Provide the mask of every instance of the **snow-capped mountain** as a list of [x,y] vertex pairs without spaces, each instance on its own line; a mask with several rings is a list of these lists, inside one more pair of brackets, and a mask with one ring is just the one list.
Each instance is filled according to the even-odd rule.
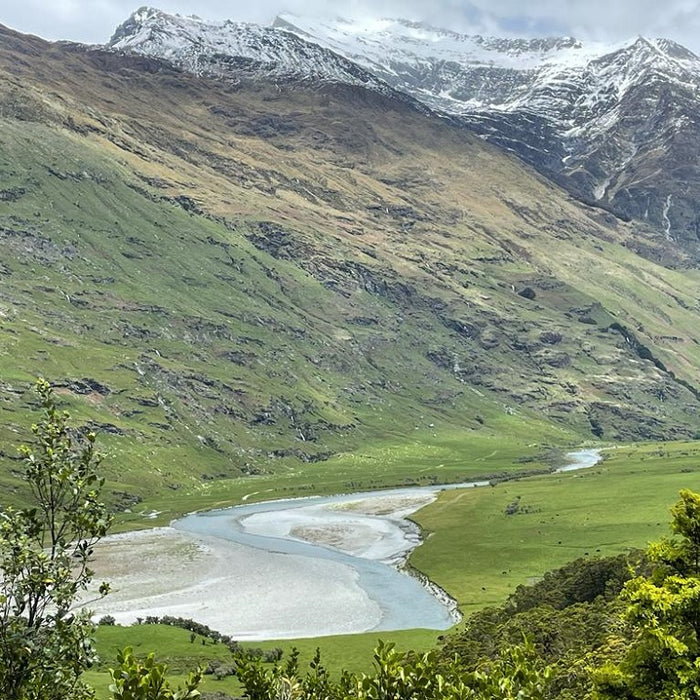
[[273,25],[329,48],[363,66],[401,90],[420,93],[425,101],[434,107],[448,113],[470,113],[474,110],[508,109],[526,96],[536,74],[544,70],[576,69],[606,52],[606,47],[601,45],[586,47],[572,38],[530,39],[505,39],[467,35],[399,19],[386,19],[355,23],[343,20],[321,21],[290,15],[279,15]]
[[283,78],[292,76],[299,79],[327,81],[360,86],[383,92],[388,91],[387,85],[357,64],[294,34],[274,28],[227,20],[219,22],[207,21],[195,16],[185,17],[169,14],[154,8],[142,7],[117,28],[107,46],[113,50],[139,53],[167,60],[189,72],[235,79],[242,72],[256,72],[267,78]]
[[628,217],[644,219],[700,257],[700,170],[700,59],[683,47],[668,40],[638,38],[620,45],[586,44],[571,38],[509,39],[466,35],[400,19],[358,21],[312,19],[288,15],[279,16],[270,28],[228,21],[208,23],[196,17],[185,18],[143,7],[118,28],[108,46],[113,49],[138,52],[168,60],[191,72],[233,77],[243,69],[274,78],[283,77],[360,85],[368,89],[405,94],[440,113],[458,119],[489,140],[509,150],[580,197]]
[[465,35],[404,20],[385,19],[363,23],[352,23],[344,20],[320,21],[289,15],[279,15],[273,25],[326,47],[356,62],[402,91],[421,94],[423,100],[438,110],[452,114],[501,111],[510,112],[525,109],[538,113],[545,112],[560,127],[576,126],[603,112],[639,78],[639,72],[654,67],[673,72],[698,74],[699,61],[691,52],[670,41],[639,39],[619,45],[583,43],[572,38],[512,39]]
[[404,20],[383,20],[360,23],[337,20],[324,22],[283,14],[273,25],[322,45],[368,69],[396,89],[413,96],[439,112],[458,117],[489,140],[512,151],[583,198],[632,218],[644,219],[700,255],[700,208],[696,203],[700,189],[700,174],[697,165],[700,154],[700,59],[685,48],[669,40],[638,38],[619,45],[585,44],[572,38],[508,39],[465,35]]

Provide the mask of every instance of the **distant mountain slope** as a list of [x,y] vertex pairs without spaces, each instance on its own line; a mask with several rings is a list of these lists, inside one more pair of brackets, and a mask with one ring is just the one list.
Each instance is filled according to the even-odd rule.
[[336,21],[281,15],[270,28],[228,21],[216,23],[170,15],[158,10],[143,7],[117,29],[109,47],[165,58],[189,71],[233,78],[240,69],[257,69],[265,78],[291,76],[299,79],[361,85],[387,94],[391,88],[460,121],[494,143],[513,152],[583,200],[610,209],[621,216],[649,223],[696,260],[700,260],[700,169],[700,59],[683,47],[668,40],[639,38],[621,45],[585,45],[571,38],[507,39],[467,35],[399,19],[361,22]]
[[650,222],[700,260],[700,210],[697,203],[700,190],[700,59],[685,48],[669,40],[639,38],[618,46],[584,44],[570,38],[525,40],[470,36],[402,20],[385,20],[359,25],[340,20],[332,22],[283,14],[273,25],[344,55],[399,90],[413,96],[442,113],[461,116],[469,126],[499,145],[512,151],[583,198],[607,206],[628,217]]
[[[697,275],[650,262],[649,256],[676,266],[683,261],[664,236],[577,203],[528,168],[462,129],[387,94],[345,83],[262,80],[258,68],[236,70],[236,82],[189,74],[159,59],[40,41],[5,30],[0,33],[0,378],[0,436],[8,469],[1,482],[12,485],[11,445],[28,421],[27,389],[38,372],[56,381],[80,419],[103,432],[111,453],[113,497],[125,507],[149,488],[197,488],[205,480],[304,465],[366,445],[431,445],[457,433],[534,443],[565,444],[596,436],[611,439],[688,437],[696,431],[700,369]],[[339,488],[349,488],[349,477],[339,476]]]

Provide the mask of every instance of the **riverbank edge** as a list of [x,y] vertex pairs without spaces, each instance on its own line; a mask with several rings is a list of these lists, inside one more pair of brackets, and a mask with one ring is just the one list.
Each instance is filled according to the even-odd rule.
[[[464,616],[460,610],[458,601],[449,594],[446,590],[430,579],[428,575],[413,566],[410,562],[411,555],[414,550],[426,541],[423,528],[411,516],[406,518],[418,528],[421,541],[411,550],[407,554],[404,559],[394,566],[399,570],[417,579],[441,604],[445,606],[456,624],[463,620]],[[535,476],[562,473],[579,469],[587,469],[598,465],[605,460],[605,455],[601,453],[606,447],[598,447],[594,448],[583,448],[564,453],[568,456],[586,451],[595,452],[597,458],[595,463],[591,465],[583,465],[566,470],[572,464],[556,467],[552,467],[490,478],[484,485],[495,486],[500,483],[521,480]],[[471,486],[464,488],[478,488],[478,482],[470,482]],[[439,485],[445,487],[454,486],[449,484]]]
[[418,580],[423,587],[431,593],[448,611],[453,620],[453,624],[457,624],[463,620],[464,616],[459,609],[458,601],[454,598],[444,589],[432,580],[425,574],[408,563],[405,563],[399,570],[412,577]]

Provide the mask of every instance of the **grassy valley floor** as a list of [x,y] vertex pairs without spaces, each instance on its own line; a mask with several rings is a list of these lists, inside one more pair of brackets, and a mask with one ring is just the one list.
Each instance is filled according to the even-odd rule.
[[[668,510],[682,488],[700,489],[700,440],[627,446],[605,449],[605,461],[589,470],[528,478],[477,489],[443,492],[437,500],[411,517],[423,527],[426,540],[412,555],[410,563],[455,596],[464,615],[491,604],[499,604],[519,585],[534,582],[546,572],[580,556],[605,556],[640,547],[667,532]],[[106,670],[117,648],[131,643],[143,655],[153,650],[179,672],[207,658],[230,658],[226,648],[198,638],[193,645],[187,631],[160,626],[140,625],[132,627],[99,627],[97,637],[103,665],[89,676],[101,687],[106,688]],[[302,663],[311,659],[315,647],[320,647],[327,666],[335,673],[344,668],[360,671],[371,669],[372,651],[379,638],[395,640],[400,648],[427,649],[438,642],[439,631],[410,630],[323,638],[249,643],[267,649],[278,647],[288,652],[294,645],[302,650]],[[234,679],[216,680],[209,674],[204,690],[234,692]]]

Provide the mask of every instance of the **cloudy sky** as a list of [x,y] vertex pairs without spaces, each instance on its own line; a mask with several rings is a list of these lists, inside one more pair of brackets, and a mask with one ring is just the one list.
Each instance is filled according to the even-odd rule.
[[[224,19],[268,23],[281,11],[309,15],[373,16],[396,17],[418,20],[468,33],[535,36],[560,35],[607,41],[621,41],[640,35],[673,39],[700,54],[700,0],[527,0],[405,0],[258,0],[254,2],[233,2],[225,0],[153,0],[150,4],[163,10],[187,15],[194,14],[206,19]],[[126,19],[145,0],[0,0],[0,23],[23,32],[36,34],[48,39],[64,39],[94,43],[106,43],[116,26]]]

